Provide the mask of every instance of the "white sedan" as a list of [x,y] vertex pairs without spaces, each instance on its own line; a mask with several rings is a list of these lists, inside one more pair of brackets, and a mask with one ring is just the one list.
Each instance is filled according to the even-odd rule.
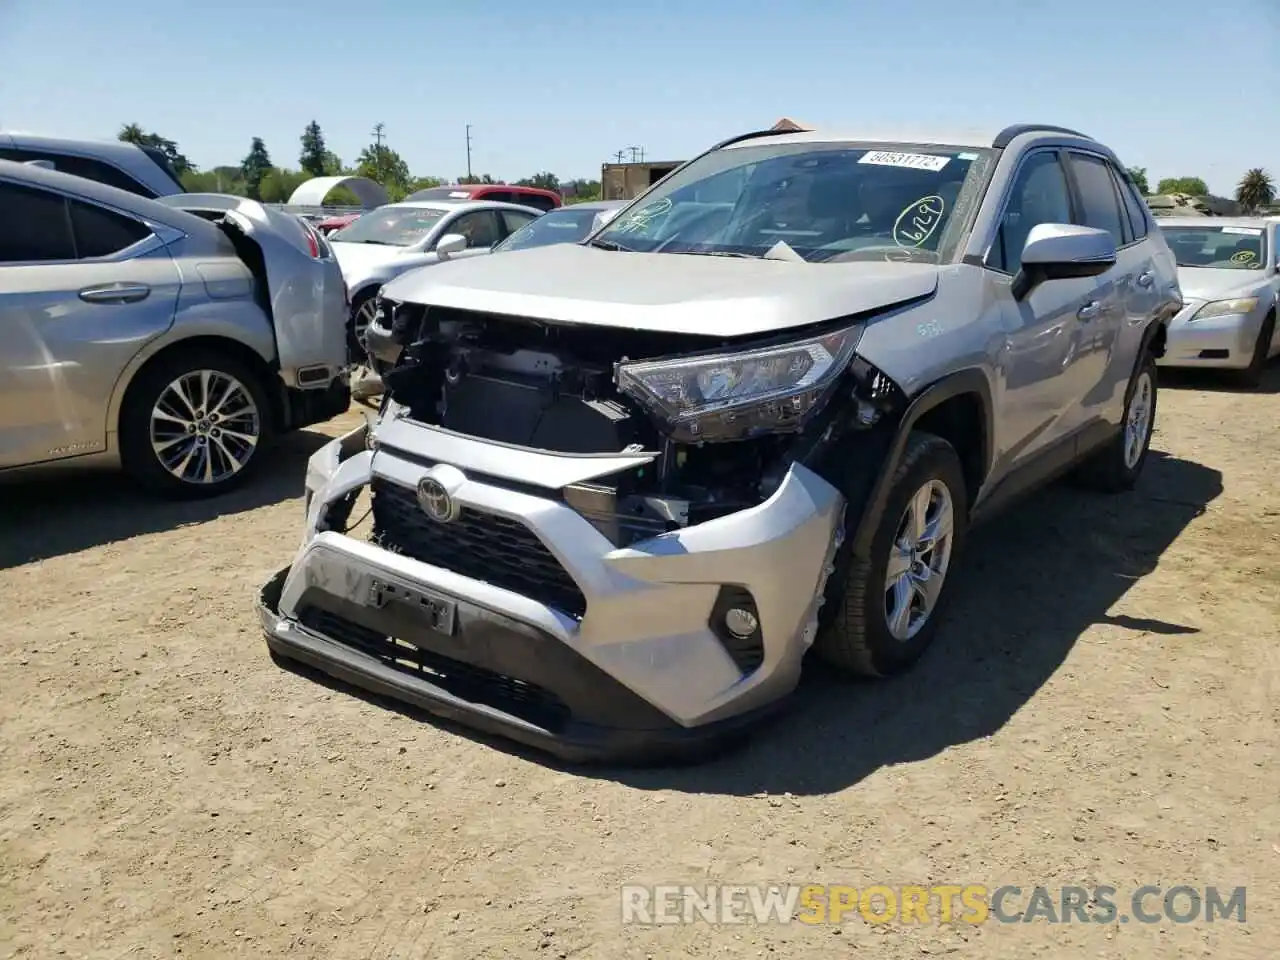
[[407,271],[451,259],[487,253],[497,244],[541,215],[541,210],[503,202],[433,200],[392,203],[371,211],[328,237],[350,294],[351,312],[348,327],[349,349],[355,362],[364,362],[363,337],[373,316],[375,295],[382,285]]

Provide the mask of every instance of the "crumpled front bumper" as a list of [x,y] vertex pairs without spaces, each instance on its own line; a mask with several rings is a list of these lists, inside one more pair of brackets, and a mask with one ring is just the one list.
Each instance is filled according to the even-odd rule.
[[[295,561],[264,588],[260,612],[270,648],[350,683],[574,760],[632,760],[701,748],[742,730],[783,704],[798,682],[802,659],[812,640],[845,506],[839,493],[816,474],[794,464],[770,499],[753,508],[619,548],[562,499],[560,488],[617,473],[623,460],[652,459],[652,454],[575,457],[498,446],[392,417],[377,426],[377,450],[365,449],[365,428],[325,446],[308,463],[306,532]],[[412,502],[418,482],[429,473],[442,480],[471,526],[415,520],[415,537],[465,537],[490,520],[505,539],[489,568],[460,572],[378,544],[324,528],[329,506],[368,485],[388,503]],[[726,590],[746,591],[755,605],[760,629],[760,654],[744,667],[716,628]],[[517,587],[553,569],[580,593],[584,609],[574,611],[537,590]],[[529,554],[523,572],[500,552],[512,544]]]
[[1258,311],[1248,314],[1229,315],[1193,320],[1195,313],[1204,306],[1204,301],[1187,302],[1169,324],[1164,354],[1158,361],[1158,365],[1173,367],[1201,367],[1223,369],[1235,369],[1249,367],[1265,313]]

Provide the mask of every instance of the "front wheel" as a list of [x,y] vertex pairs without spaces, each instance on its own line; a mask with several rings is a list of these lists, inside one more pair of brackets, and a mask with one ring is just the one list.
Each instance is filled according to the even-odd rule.
[[144,371],[131,386],[120,416],[120,446],[122,463],[127,473],[143,487],[159,495],[181,499],[208,498],[226,492],[245,481],[261,459],[261,452],[270,432],[270,407],[263,386],[253,370],[235,358],[212,349],[165,356]]
[[814,645],[815,654],[831,665],[848,672],[880,677],[903,671],[918,659],[936,635],[952,570],[967,530],[967,495],[961,462],[950,443],[932,434],[913,431],[894,476],[886,505],[873,536],[868,559],[853,555],[849,535],[839,551],[826,598],[824,622]]
[[1270,313],[1264,320],[1256,342],[1249,366],[1238,373],[1237,378],[1241,386],[1252,389],[1259,386],[1269,357],[1271,342],[1275,331],[1276,317],[1275,313]]

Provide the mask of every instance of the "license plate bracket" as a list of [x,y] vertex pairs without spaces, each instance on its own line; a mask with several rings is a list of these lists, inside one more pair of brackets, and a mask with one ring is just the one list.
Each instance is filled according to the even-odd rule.
[[456,627],[456,601],[439,594],[371,578],[366,601],[367,605],[381,610],[392,604],[410,608],[426,618],[430,628],[445,635],[453,635]]

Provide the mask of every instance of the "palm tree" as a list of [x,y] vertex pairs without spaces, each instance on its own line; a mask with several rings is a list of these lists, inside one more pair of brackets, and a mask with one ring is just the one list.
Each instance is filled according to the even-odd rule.
[[1275,185],[1269,174],[1263,168],[1253,168],[1246,172],[1239,183],[1236,192],[1236,200],[1248,211],[1255,211],[1260,208],[1271,204],[1275,198]]
[[140,144],[144,142],[146,137],[145,133],[139,125],[135,123],[123,124],[118,134],[118,140],[129,143]]

